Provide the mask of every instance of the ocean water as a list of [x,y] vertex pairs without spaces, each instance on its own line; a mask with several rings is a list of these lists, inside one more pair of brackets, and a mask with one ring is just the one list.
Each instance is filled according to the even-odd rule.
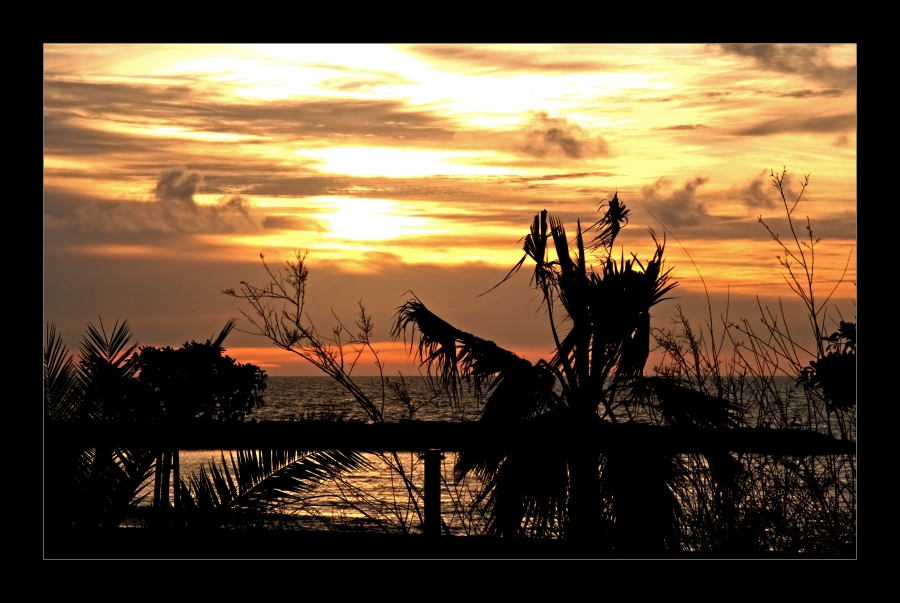
[[[411,418],[430,421],[475,420],[480,408],[471,392],[461,391],[457,402],[453,403],[447,396],[433,390],[424,378],[417,376],[412,378],[401,378],[388,377],[384,384],[380,377],[361,377],[353,379],[384,415],[385,420],[390,422]],[[264,406],[256,410],[248,417],[260,420],[293,420],[310,413],[343,413],[348,418],[367,420],[367,415],[350,393],[327,375],[306,377],[268,377]],[[390,384],[404,386],[409,398],[409,405],[391,388]]]

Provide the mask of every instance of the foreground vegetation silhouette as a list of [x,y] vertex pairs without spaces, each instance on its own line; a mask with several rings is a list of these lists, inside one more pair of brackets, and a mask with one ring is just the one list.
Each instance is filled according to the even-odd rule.
[[[790,204],[785,196],[786,170],[770,176],[783,201],[791,238],[786,242],[768,230],[781,248],[786,281],[806,305],[817,349],[807,350],[785,329],[786,320],[761,307],[764,334],[756,334],[748,321],[733,323],[725,315],[718,334],[711,314],[703,330],[696,331],[678,307],[676,329],[651,332],[649,311],[676,286],[664,264],[665,243],[649,231],[657,249],[650,259],[613,255],[618,232],[627,225],[629,211],[617,196],[601,205],[602,219],[583,230],[579,221],[571,240],[560,220],[544,211],[534,217],[522,257],[503,282],[529,261],[533,264],[532,283],[541,294],[556,348],[552,357],[533,364],[492,342],[451,326],[414,297],[398,309],[393,328],[394,339],[403,338],[427,369],[430,380],[455,401],[463,388],[470,388],[485,401],[479,421],[500,433],[529,423],[548,434],[547,441],[500,453],[473,447],[457,457],[454,475],[457,484],[474,476],[484,533],[499,536],[561,537],[590,543],[597,554],[662,554],[685,550],[748,554],[776,551],[847,555],[855,549],[855,464],[852,455],[818,455],[800,458],[783,455],[734,453],[723,447],[698,454],[664,454],[648,450],[637,441],[601,455],[594,427],[601,423],[646,423],[712,432],[750,426],[800,429],[852,439],[855,422],[855,323],[846,323],[831,337],[824,333],[826,299],[818,305],[812,288],[815,259],[811,225],[808,242],[797,236],[792,215],[801,198]],[[303,313],[308,273],[305,253],[297,252],[283,271],[273,271],[262,258],[271,282],[261,288],[242,281],[240,290],[224,291],[249,303],[245,315],[257,331],[279,347],[304,357],[348,389],[372,421],[383,421],[381,401],[370,399],[353,381],[351,374],[363,350],[369,350],[383,368],[371,343],[372,321],[361,304],[355,334],[339,323],[331,336],[322,336]],[[654,377],[644,375],[652,337],[666,354]],[[792,377],[796,387],[783,389],[775,377]],[[551,445],[550,434],[566,434],[564,446]],[[732,345],[730,360],[723,352],[725,338]]]
[[[364,457],[353,452],[288,450],[239,450],[227,460],[222,454],[221,464],[211,463],[186,479],[180,475],[178,450],[158,450],[112,447],[74,447],[49,439],[45,444],[45,520],[48,529],[54,532],[91,529],[116,529],[128,517],[144,515],[147,527],[228,527],[266,525],[266,513],[293,496],[311,490],[322,478],[367,466]],[[199,421],[241,421],[262,404],[267,376],[257,365],[239,363],[224,354],[223,341],[233,329],[235,321],[229,321],[215,340],[187,342],[179,349],[132,345],[128,322],[116,323],[108,335],[101,320],[99,329],[90,323],[82,342],[78,363],[71,357],[52,323],[48,327],[44,355],[45,420],[49,428],[60,423],[76,426],[95,421],[152,423],[166,425]],[[153,487],[149,513],[139,513],[138,506],[150,495],[145,488],[152,477]]]
[[[806,346],[788,330],[783,307],[775,312],[760,305],[761,332],[749,319],[714,321],[710,304],[708,321],[697,330],[677,306],[674,329],[650,329],[650,310],[667,298],[677,285],[665,263],[665,238],[649,232],[656,249],[648,259],[615,251],[615,243],[631,212],[616,196],[600,205],[600,220],[569,235],[560,219],[543,211],[535,216],[523,243],[524,255],[497,287],[528,263],[556,347],[550,357],[534,363],[444,321],[415,296],[398,308],[391,331],[425,367],[430,388],[425,400],[414,400],[403,378],[388,379],[372,341],[373,321],[362,303],[353,330],[340,322],[323,336],[304,312],[308,269],[305,253],[297,252],[282,270],[272,270],[261,255],[270,282],[224,291],[249,305],[244,314],[255,332],[317,366],[350,393],[370,423],[385,423],[385,405],[393,401],[408,409],[408,418],[443,395],[453,404],[468,390],[482,402],[478,423],[499,436],[525,427],[538,436],[526,444],[499,451],[488,441],[474,442],[455,458],[452,482],[445,483],[466,534],[561,539],[580,543],[588,556],[665,556],[686,551],[748,556],[772,553],[854,556],[856,544],[856,468],[854,454],[798,454],[730,451],[728,432],[749,426],[825,434],[852,444],[856,436],[856,323],[842,318],[828,334],[828,294],[822,302],[813,292],[817,240],[807,219],[805,239],[798,236],[793,215],[799,202],[785,197],[787,170],[770,174],[783,203],[790,236],[783,239],[760,217],[760,221],[779,248],[785,280],[806,307],[814,344]],[[206,528],[266,526],[280,503],[300,501],[320,483],[372,465],[359,453],[246,450],[182,481],[177,474],[177,450],[50,450],[45,497],[76,502],[52,516],[63,523],[115,528],[137,502],[140,486],[155,474],[154,508],[179,507],[178,524]],[[111,336],[89,325],[76,366],[50,324],[45,352],[45,399],[48,421],[69,421],[124,417],[152,420],[241,420],[261,403],[265,373],[222,356],[221,343],[235,325],[230,321],[217,339],[175,350],[130,347],[127,324],[117,325]],[[343,490],[349,505],[373,521],[370,527],[409,534],[423,524],[421,468],[416,457],[377,451],[368,456],[383,464],[401,487],[389,513],[369,513],[377,501],[358,489]],[[638,438],[610,447],[598,437],[602,426],[646,424],[704,434],[725,434],[700,452],[661,451]],[[369,394],[352,378],[354,369],[365,352],[372,354],[382,376],[380,397]],[[646,365],[653,343],[665,354],[650,376]],[[176,499],[170,503],[164,483],[175,466]],[[474,492],[468,500],[452,496],[462,491]]]

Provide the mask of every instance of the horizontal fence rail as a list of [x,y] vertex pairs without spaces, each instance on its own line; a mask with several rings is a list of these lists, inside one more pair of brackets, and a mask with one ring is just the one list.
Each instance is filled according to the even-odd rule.
[[365,424],[322,421],[281,421],[243,422],[188,421],[183,423],[95,421],[75,422],[50,422],[45,425],[45,441],[53,446],[96,447],[102,446],[190,450],[271,449],[387,451],[408,452],[435,450],[462,452],[470,450],[506,450],[549,446],[562,448],[575,447],[582,451],[586,447],[602,453],[635,449],[674,453],[702,453],[711,450],[726,450],[733,452],[796,456],[856,455],[856,443],[820,433],[788,429],[755,428],[705,429],[639,424],[615,424],[599,421],[583,424],[525,425],[499,428],[480,422],[444,422],[402,421],[398,423]]

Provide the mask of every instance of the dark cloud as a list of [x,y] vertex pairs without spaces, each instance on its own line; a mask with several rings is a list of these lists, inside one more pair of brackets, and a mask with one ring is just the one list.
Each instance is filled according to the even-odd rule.
[[412,53],[432,60],[453,62],[457,67],[461,66],[469,70],[483,73],[496,72],[532,72],[536,71],[565,73],[605,71],[615,67],[612,63],[590,60],[568,60],[565,49],[520,49],[513,47],[501,49],[453,45],[419,45],[408,48]]
[[847,147],[851,146],[851,140],[847,133],[843,133],[838,135],[832,143],[832,146],[840,148]]
[[553,181],[579,179],[589,177],[608,177],[616,175],[612,172],[596,171],[591,172],[582,172],[555,174],[531,177],[526,176],[520,177],[509,178],[510,182]]
[[644,205],[658,219],[668,227],[693,226],[700,224],[701,219],[706,218],[708,214],[704,205],[695,199],[695,195],[697,188],[708,182],[708,178],[699,177],[686,181],[682,189],[671,190],[671,181],[665,178],[660,178],[655,184],[643,187],[641,191]]
[[842,133],[856,129],[857,117],[855,113],[797,119],[791,118],[781,118],[770,120],[754,126],[737,131],[738,136],[764,136],[786,132],[835,133]]
[[203,185],[203,178],[197,171],[188,172],[183,166],[166,170],[160,174],[154,192],[155,201],[95,202],[77,208],[68,215],[61,216],[44,213],[44,227],[51,230],[73,228],[84,230],[111,231],[148,231],[204,233],[239,232],[253,232],[262,228],[262,219],[251,212],[248,201],[240,195],[223,196],[213,205],[198,205],[194,198]]
[[782,44],[724,44],[719,46],[725,53],[753,58],[758,66],[764,69],[782,73],[801,75],[820,82],[834,88],[856,89],[856,65],[841,67],[834,66],[828,59],[827,46],[817,45]]
[[[770,170],[762,170],[747,186],[740,188],[733,186],[728,198],[741,200],[748,208],[770,208],[775,207],[778,195],[772,183],[770,174]],[[789,173],[785,178],[786,188],[790,191],[790,183],[791,177]]]
[[525,154],[535,157],[542,158],[546,156],[562,156],[572,159],[579,159],[588,157],[607,156],[609,152],[607,143],[600,137],[592,138],[576,123],[570,122],[565,118],[551,118],[546,111],[530,112],[528,120],[520,130],[525,141],[517,149]]
[[197,209],[193,197],[199,190],[203,182],[202,176],[197,172],[186,172],[184,168],[174,168],[165,171],[161,174],[154,192],[156,199],[164,203],[177,203],[193,209]]
[[673,126],[653,128],[655,130],[663,131],[670,130],[693,130],[698,129],[707,128],[707,126],[700,124],[682,124]]

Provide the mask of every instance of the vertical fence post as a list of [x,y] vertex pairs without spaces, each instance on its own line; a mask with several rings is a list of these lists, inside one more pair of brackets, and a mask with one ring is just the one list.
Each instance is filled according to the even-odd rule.
[[439,539],[441,528],[441,461],[444,457],[439,449],[430,449],[424,453],[425,465],[424,490],[424,531],[426,538],[435,540]]

